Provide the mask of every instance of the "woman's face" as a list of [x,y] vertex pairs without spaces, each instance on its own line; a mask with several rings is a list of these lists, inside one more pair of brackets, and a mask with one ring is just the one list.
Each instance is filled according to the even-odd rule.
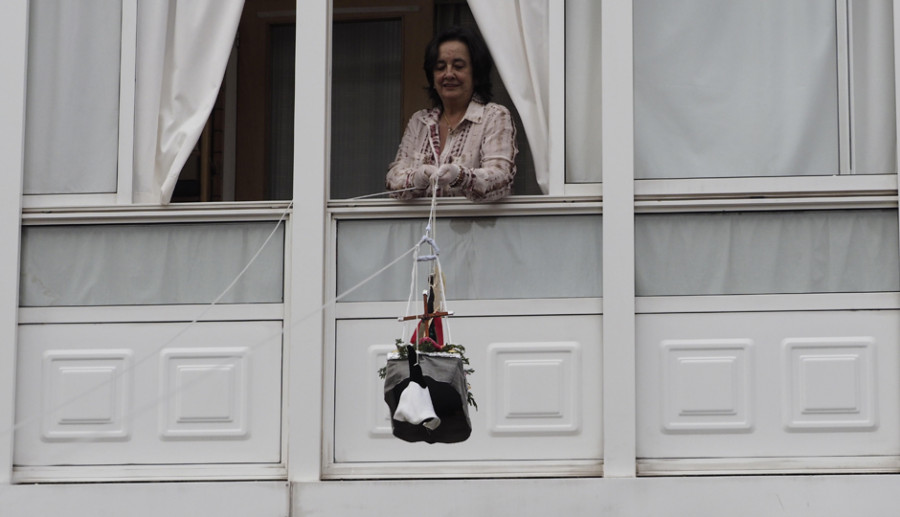
[[468,48],[462,41],[446,41],[439,46],[438,58],[434,70],[434,87],[442,101],[444,106],[456,104],[462,106],[467,105],[472,98],[473,92],[472,68]]

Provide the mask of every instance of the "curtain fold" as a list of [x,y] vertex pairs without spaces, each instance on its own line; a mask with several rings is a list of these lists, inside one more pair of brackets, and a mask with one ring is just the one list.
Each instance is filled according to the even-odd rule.
[[167,204],[170,200],[179,174],[200,135],[214,105],[232,47],[243,6],[243,0],[196,0],[188,1],[167,0],[138,3],[135,104],[134,203]]
[[548,90],[549,66],[548,35],[548,0],[469,0],[468,4],[479,26],[492,55],[500,75],[520,115],[534,159],[537,183],[544,194],[549,193],[548,122],[549,94]]

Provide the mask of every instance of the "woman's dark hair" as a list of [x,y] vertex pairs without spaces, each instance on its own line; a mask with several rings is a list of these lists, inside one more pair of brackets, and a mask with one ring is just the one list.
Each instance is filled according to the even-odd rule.
[[484,103],[490,102],[493,96],[492,92],[491,73],[493,66],[493,61],[485,43],[481,36],[474,30],[467,27],[453,26],[439,32],[432,40],[426,48],[423,67],[428,83],[427,91],[432,102],[435,107],[442,107],[442,102],[434,86],[434,71],[438,58],[440,45],[448,41],[459,41],[467,46],[471,61],[474,96]]

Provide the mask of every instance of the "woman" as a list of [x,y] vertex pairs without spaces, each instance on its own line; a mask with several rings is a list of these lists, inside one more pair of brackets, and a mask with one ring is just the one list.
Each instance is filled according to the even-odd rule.
[[403,199],[432,195],[432,187],[437,186],[439,196],[464,196],[473,201],[495,201],[509,194],[516,171],[515,162],[516,153],[515,128],[508,109],[490,101],[492,97],[490,75],[493,64],[485,43],[474,31],[466,28],[452,27],[438,34],[426,49],[424,66],[433,107],[419,111],[412,116],[386,178],[387,189],[395,192],[392,196]]

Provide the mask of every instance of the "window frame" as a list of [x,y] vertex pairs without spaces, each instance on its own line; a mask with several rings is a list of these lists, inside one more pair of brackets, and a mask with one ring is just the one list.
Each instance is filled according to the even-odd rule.
[[115,192],[74,194],[23,194],[23,208],[45,208],[67,206],[83,206],[128,205],[133,203],[134,135],[137,33],[137,0],[121,0],[122,10],[120,55],[117,166],[117,186]]

